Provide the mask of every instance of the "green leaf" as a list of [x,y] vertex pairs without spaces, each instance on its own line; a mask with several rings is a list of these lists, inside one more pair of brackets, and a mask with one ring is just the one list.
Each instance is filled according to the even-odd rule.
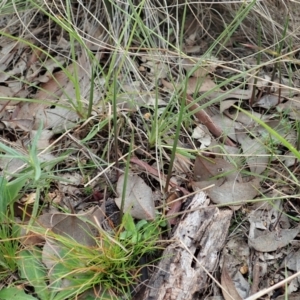
[[10,182],[6,185],[9,196],[9,199],[10,203],[15,200],[28,179],[28,174],[21,176]]
[[20,300],[37,300],[37,298],[25,293],[24,290],[21,290],[15,287],[8,287],[10,288],[5,288],[0,291],[0,299],[3,300],[9,300],[13,299]]
[[126,213],[124,213],[122,222],[125,229],[125,230],[133,233],[137,231],[133,218],[127,211]]
[[7,216],[7,212],[8,212],[7,206],[11,204],[17,197],[20,191],[23,187],[26,181],[27,181],[27,177],[21,177],[9,182],[4,177],[0,176],[0,221],[3,222],[5,216]]
[[32,142],[31,146],[29,150],[30,157],[30,161],[29,159],[31,165],[34,170],[34,180],[37,181],[40,179],[42,171],[41,172],[41,167],[40,162],[38,156],[37,145],[39,138],[40,138],[43,127],[43,122],[41,122],[41,123]]
[[40,299],[44,300],[49,300],[49,291],[46,282],[47,275],[46,270],[42,263],[41,258],[41,253],[35,247],[31,251],[27,250],[22,250],[19,255],[19,259],[20,259],[18,263],[20,272],[22,277],[28,280],[29,284],[33,286],[37,295],[38,295]]
[[1,175],[0,180],[0,218],[1,224],[3,220],[7,213],[7,206],[9,203],[10,197],[9,199],[9,194],[7,190],[7,180],[3,177]]
[[137,230],[140,230],[145,227],[148,223],[148,221],[146,220],[141,220],[137,222],[136,227]]
[[120,233],[120,240],[125,240],[129,238],[133,235],[133,233],[128,231],[124,231]]

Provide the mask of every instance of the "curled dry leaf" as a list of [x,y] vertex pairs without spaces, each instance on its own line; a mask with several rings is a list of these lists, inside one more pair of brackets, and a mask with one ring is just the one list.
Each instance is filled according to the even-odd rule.
[[250,288],[250,284],[244,276],[248,272],[248,268],[250,265],[250,249],[247,243],[243,238],[239,237],[232,237],[228,242],[222,252],[222,255],[220,265],[223,271],[225,270],[224,276],[227,272],[227,274],[232,281],[238,294],[244,299],[249,295]]
[[203,124],[198,124],[197,127],[195,127],[192,134],[192,138],[197,139],[201,144],[200,149],[202,149],[208,147],[211,143],[212,138],[206,126],[202,125]]
[[127,178],[127,182],[125,182],[125,176],[124,174],[119,177],[117,184],[117,193],[121,196],[114,199],[117,205],[121,210],[123,189],[126,189],[124,200],[124,212],[128,212],[135,218],[140,219],[153,220],[155,217],[155,211],[154,202],[152,196],[152,191],[150,187],[137,175],[133,174],[129,174]]
[[242,299],[236,289],[232,279],[229,274],[228,270],[225,264],[224,265],[222,271],[221,277],[222,293],[224,297],[225,300],[242,300]]
[[297,236],[300,230],[299,226],[293,229],[285,229],[267,233],[256,238],[249,238],[248,242],[250,247],[252,247],[256,250],[262,252],[271,252],[286,246]]

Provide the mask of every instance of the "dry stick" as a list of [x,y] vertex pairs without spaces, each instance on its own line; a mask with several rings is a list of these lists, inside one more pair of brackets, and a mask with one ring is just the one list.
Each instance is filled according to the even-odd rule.
[[259,283],[261,272],[261,267],[259,263],[259,259],[257,257],[255,260],[253,271],[253,280],[251,288],[250,295],[251,295],[255,294],[258,290]]
[[204,109],[199,110],[199,106],[189,94],[187,94],[186,97],[186,101],[187,105],[192,104],[189,108],[190,112],[196,111],[194,114],[200,122],[208,128],[208,129],[215,137],[223,139],[225,144],[229,146],[236,147],[235,143],[231,141],[228,137],[222,137],[223,133],[221,129],[216,125],[210,117],[205,111]]

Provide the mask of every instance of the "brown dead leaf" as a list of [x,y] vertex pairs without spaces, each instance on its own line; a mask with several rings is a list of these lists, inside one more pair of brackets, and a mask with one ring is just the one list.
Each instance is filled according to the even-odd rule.
[[298,234],[300,230],[299,226],[293,229],[285,229],[272,232],[269,232],[256,238],[249,238],[248,241],[250,247],[252,247],[256,250],[262,252],[270,252],[275,251],[279,249],[288,245]]
[[117,193],[121,196],[114,199],[117,205],[121,210],[122,195],[124,187],[126,190],[124,201],[124,213],[128,212],[135,218],[140,219],[153,220],[155,217],[155,211],[154,202],[152,196],[152,191],[150,187],[144,182],[144,180],[137,175],[133,174],[129,174],[127,178],[127,182],[125,182],[125,175],[121,175],[117,183]]
[[212,158],[208,157],[198,156],[195,161],[194,170],[194,177],[195,181],[207,181],[213,177],[217,176],[225,179],[228,181],[237,181],[242,182],[242,179],[239,170],[237,170],[235,166],[222,158],[216,157],[218,158]]
[[228,137],[234,141],[237,142],[236,134],[236,130],[234,130],[238,128],[241,130],[244,128],[237,122],[226,116],[227,115],[216,114],[211,117],[212,121],[220,128],[222,128],[222,133],[224,137]]
[[[161,173],[156,169],[145,162],[141,160],[134,156],[130,159],[130,162],[136,164],[141,167],[150,175],[154,177],[156,179],[158,179],[165,184],[166,179],[164,174]],[[172,181],[172,177],[169,183],[169,188],[176,188],[183,192],[184,195],[188,195],[189,193],[189,191],[184,188],[179,186],[174,182]]]
[[259,180],[255,179],[249,182],[244,183],[240,183],[233,181],[224,181],[224,179],[218,179],[218,180],[195,182],[191,183],[194,190],[198,188],[203,189],[215,183],[215,186],[208,189],[206,191],[212,202],[216,204],[231,205],[238,205],[242,204],[245,200],[251,200],[259,193],[258,189],[260,185],[259,184]]
[[269,94],[265,94],[267,95],[262,96],[258,101],[253,104],[253,107],[261,107],[267,109],[269,109],[278,105],[284,99],[282,98],[281,98],[277,95]]
[[40,216],[37,223],[48,229],[51,229],[55,233],[67,237],[71,238],[83,245],[91,246],[95,246],[96,244],[91,227],[86,222],[82,220],[76,215],[74,215],[59,213],[53,214],[47,213]]
[[254,138],[250,138],[245,132],[237,134],[238,143],[239,142],[240,143],[248,165],[252,173],[261,174],[265,170],[267,166],[269,161],[269,157],[264,144],[258,139]]
[[[300,294],[298,291],[297,293],[293,293],[288,295],[288,300],[299,300],[300,298]],[[282,295],[278,297],[277,296],[276,300],[285,300],[287,299],[286,295]]]
[[298,96],[296,96],[292,98],[294,99],[290,99],[287,102],[279,104],[277,107],[280,111],[284,111],[287,115],[288,114],[291,119],[295,120],[299,120],[300,118],[300,97]]
[[232,279],[231,278],[228,271],[226,264],[224,262],[223,267],[221,277],[222,293],[225,300],[242,300],[242,299],[236,289]]

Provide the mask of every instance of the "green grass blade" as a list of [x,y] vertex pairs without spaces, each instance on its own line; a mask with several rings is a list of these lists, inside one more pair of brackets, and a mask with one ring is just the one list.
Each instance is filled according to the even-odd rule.
[[265,122],[258,118],[253,115],[247,111],[235,105],[234,106],[232,106],[241,111],[245,114],[251,118],[263,127],[273,136],[277,139],[290,151],[294,154],[296,158],[300,160],[300,154],[298,150],[283,137],[265,123]]

